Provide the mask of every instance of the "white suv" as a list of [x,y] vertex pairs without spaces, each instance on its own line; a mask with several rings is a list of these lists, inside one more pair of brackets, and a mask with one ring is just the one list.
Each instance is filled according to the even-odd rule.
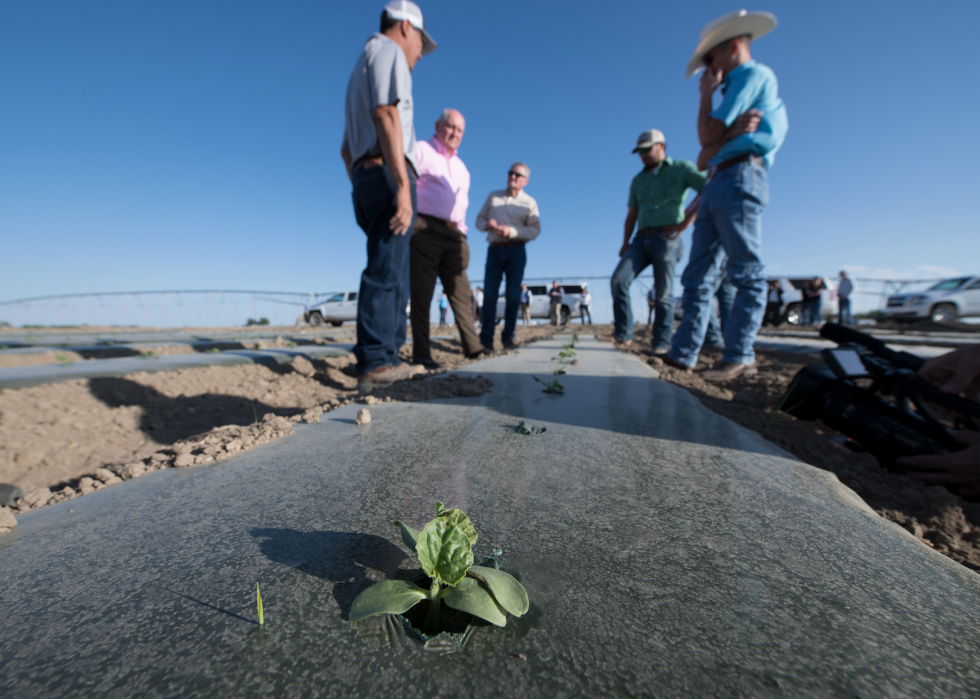
[[923,291],[898,294],[889,296],[886,307],[880,312],[879,319],[886,320],[911,321],[921,319],[929,319],[936,323],[948,322],[964,317],[980,317],[980,276],[966,276],[942,281]]
[[[564,291],[559,316],[560,323],[564,325],[572,318],[580,316],[582,286],[577,284],[559,284]],[[541,285],[529,285],[528,290],[532,293],[531,318],[550,319],[550,300],[548,294],[551,286]],[[502,292],[497,301],[496,318],[498,322],[504,319],[506,303],[506,298]],[[520,321],[520,314],[517,319]]]

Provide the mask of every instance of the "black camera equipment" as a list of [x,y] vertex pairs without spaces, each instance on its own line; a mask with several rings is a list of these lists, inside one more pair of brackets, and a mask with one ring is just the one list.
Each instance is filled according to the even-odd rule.
[[820,331],[821,336],[839,344],[837,349],[822,349],[821,354],[826,364],[807,366],[799,371],[781,402],[784,411],[802,420],[818,419],[846,435],[863,450],[871,453],[887,468],[901,471],[894,462],[898,457],[925,454],[941,454],[963,449],[964,445],[955,440],[946,426],[936,417],[928,404],[934,404],[957,414],[956,428],[976,430],[980,417],[980,405],[960,397],[946,394],[917,376],[916,372],[924,363],[923,359],[910,353],[891,350],[881,341],[867,334],[829,322]]

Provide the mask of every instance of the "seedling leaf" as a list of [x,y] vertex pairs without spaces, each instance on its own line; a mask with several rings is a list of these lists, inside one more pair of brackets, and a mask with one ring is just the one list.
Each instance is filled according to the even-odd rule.
[[429,597],[428,592],[411,583],[400,580],[386,580],[372,586],[365,590],[356,598],[352,604],[349,616],[350,621],[355,622],[374,615],[387,613],[396,614],[404,613],[420,601]]
[[465,577],[455,588],[448,588],[441,593],[447,605],[460,611],[466,612],[485,620],[497,626],[502,627],[506,626],[506,616],[503,610],[488,589],[475,578]]
[[263,603],[262,600],[258,581],[256,584],[257,602],[257,611],[259,623],[260,625],[264,625]]
[[501,607],[518,618],[528,611],[529,602],[526,590],[514,577],[507,573],[493,568],[478,566],[472,566],[467,573],[470,577],[476,578],[485,584]]
[[521,420],[515,430],[518,433],[524,435],[536,435],[544,433],[547,428],[545,427],[537,427],[529,425],[525,420]]
[[410,550],[415,551],[417,546],[417,543],[421,533],[420,531],[410,527],[399,521],[395,521],[395,523],[400,529],[403,541]]
[[453,508],[447,510],[442,503],[437,501],[437,516],[442,517],[448,517],[466,536],[469,540],[472,547],[477,541],[478,535],[468,516],[461,510]]
[[465,575],[466,571],[473,563],[473,556],[469,539],[463,531],[448,517],[437,517],[426,525],[419,536],[416,548],[420,563],[426,574],[435,581],[455,587]]

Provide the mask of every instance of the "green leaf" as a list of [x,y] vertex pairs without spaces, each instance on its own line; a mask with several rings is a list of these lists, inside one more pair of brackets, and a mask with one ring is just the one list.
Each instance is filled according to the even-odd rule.
[[489,590],[474,578],[466,577],[454,588],[447,588],[440,594],[447,605],[460,611],[466,612],[485,620],[497,626],[502,627],[506,626],[506,615]]
[[471,546],[476,544],[478,535],[468,516],[461,510],[454,508],[446,509],[442,503],[437,501],[437,516],[442,517],[447,517],[466,535],[470,542]]
[[527,612],[529,607],[529,602],[526,590],[519,581],[509,574],[493,568],[478,566],[472,566],[468,571],[467,575],[479,580],[485,584],[502,608],[517,617],[521,616]]
[[411,583],[399,580],[385,580],[370,587],[361,593],[354,601],[351,608],[349,618],[351,622],[358,621],[373,615],[389,613],[400,614],[408,610],[420,601],[429,598],[428,592]]
[[420,531],[413,528],[409,527],[400,521],[395,521],[394,524],[400,527],[402,539],[406,546],[410,548],[410,550],[415,551],[416,549],[418,539],[420,535]]
[[423,569],[430,578],[445,585],[454,586],[465,576],[466,571],[473,563],[473,556],[469,539],[463,531],[448,517],[438,517],[426,525],[420,534],[416,550]]

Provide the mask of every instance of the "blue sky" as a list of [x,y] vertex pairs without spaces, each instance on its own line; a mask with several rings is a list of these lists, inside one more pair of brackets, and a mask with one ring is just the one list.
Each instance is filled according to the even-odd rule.
[[[219,1],[61,2],[8,0],[0,4],[0,226],[3,253],[0,300],[56,293],[158,289],[251,288],[306,292],[357,288],[365,242],[351,212],[350,187],[339,156],[346,82],[364,41],[376,28],[382,2]],[[930,277],[980,271],[980,246],[975,212],[978,96],[972,56],[980,2],[769,2],[781,25],[754,46],[755,58],[775,69],[790,118],[790,132],[770,174],[771,202],[764,219],[764,256],[773,274],[834,274],[844,266],[863,276]],[[527,191],[539,200],[543,233],[528,249],[527,277],[609,276],[617,261],[629,182],[641,166],[630,150],[642,129],[663,129],[673,158],[696,158],[697,79],[684,80],[684,70],[703,24],[739,6],[726,3],[428,1],[419,3],[440,49],[421,61],[414,72],[417,135],[424,140],[443,107],[459,108],[468,120],[461,153],[472,174],[470,225],[488,191],[504,186],[508,165],[519,158],[533,168]],[[486,240],[473,231],[470,277],[482,278]]]

